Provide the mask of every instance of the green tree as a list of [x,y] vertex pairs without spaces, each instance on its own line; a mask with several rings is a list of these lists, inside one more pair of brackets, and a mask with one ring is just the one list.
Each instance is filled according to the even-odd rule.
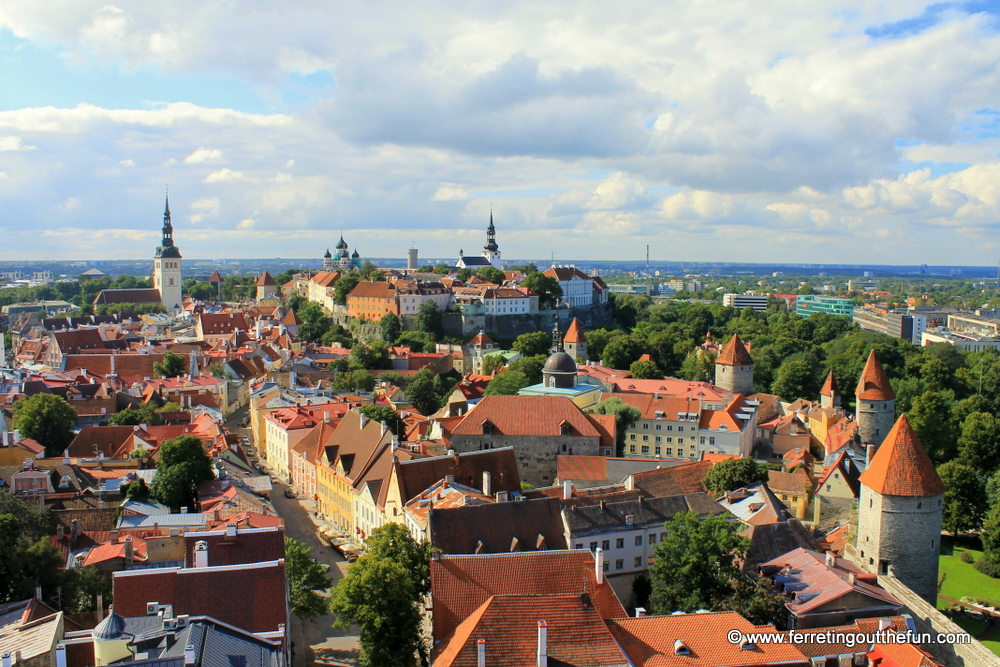
[[759,481],[766,481],[768,477],[768,468],[751,458],[738,458],[725,460],[715,464],[703,478],[702,483],[707,490],[716,497],[720,497],[726,493],[752,484]]
[[928,392],[913,399],[913,405],[907,416],[922,445],[934,462],[942,463],[955,457],[957,443],[956,438],[958,429],[952,414],[954,403],[952,392]]
[[355,344],[350,353],[350,362],[353,367],[361,368],[369,370],[375,370],[392,369],[392,364],[385,341],[376,339],[371,341],[371,343],[366,345],[361,343]]
[[983,555],[975,564],[976,568],[982,572],[994,578],[1000,577],[1000,504],[996,504],[991,507],[984,523],[980,537],[983,549]]
[[492,375],[495,373],[506,364],[506,359],[502,354],[496,353],[484,355],[482,366],[482,375]]
[[981,394],[973,394],[967,398],[959,401],[954,405],[953,414],[954,419],[957,424],[962,424],[968,416],[975,412],[992,413],[994,407],[991,401]]
[[633,378],[640,379],[663,379],[664,376],[655,362],[643,360],[633,362],[630,366],[629,370]]
[[442,322],[442,314],[435,301],[426,301],[420,305],[418,312],[418,329],[421,331],[431,335],[437,340],[443,335]]
[[529,380],[523,373],[509,369],[500,373],[492,378],[483,392],[483,396],[502,395],[517,395],[520,389],[529,386]]
[[112,597],[112,590],[111,577],[94,566],[89,566],[81,568],[71,568],[66,570],[62,578],[62,594],[63,604],[62,611],[70,613],[80,613],[97,611],[97,598],[99,594],[104,601],[110,601]]
[[632,335],[615,338],[605,347],[602,364],[615,369],[627,369],[645,353],[645,347],[640,337]]
[[297,313],[302,322],[296,330],[296,336],[300,339],[307,342],[319,342],[331,327],[331,320],[327,314],[320,305],[314,302],[310,302],[300,308]]
[[494,284],[499,285],[503,284],[505,277],[504,272],[491,266],[480,269],[475,274],[482,279]]
[[401,418],[392,408],[382,405],[366,405],[358,408],[358,411],[372,421],[386,424],[393,434],[402,438],[405,432],[405,428]]
[[389,345],[393,345],[398,338],[402,331],[402,326],[400,318],[396,315],[392,313],[387,313],[381,319],[379,323],[381,336],[384,341]]
[[162,356],[162,360],[154,362],[153,367],[155,378],[172,378],[180,376],[185,373],[187,366],[186,361],[183,356],[170,351],[165,351]]
[[424,415],[433,415],[441,406],[441,401],[434,388],[434,373],[426,368],[418,372],[407,387],[405,393],[407,401],[418,411]]
[[149,404],[143,404],[136,407],[123,410],[111,416],[109,420],[109,424],[122,426],[127,425],[136,425],[145,424],[153,426],[157,425],[161,425],[163,421],[161,416],[155,412]]
[[738,565],[750,542],[739,534],[741,527],[720,515],[702,519],[695,511],[687,511],[678,514],[665,522],[666,535],[655,547],[653,564],[649,567],[652,590],[650,601],[655,614],[669,614],[674,611],[694,612],[699,609],[721,610],[734,593],[734,584],[742,575]]
[[529,386],[541,383],[542,379],[542,370],[547,360],[547,355],[537,355],[535,356],[524,357],[513,362],[508,366],[508,370],[523,373],[529,382]]
[[985,413],[972,413],[962,425],[961,434],[958,439],[959,461],[975,469],[989,473],[997,469],[1000,463],[1000,421],[993,414]]
[[326,576],[324,565],[314,562],[310,549],[306,544],[286,536],[285,541],[285,569],[289,587],[290,611],[302,621],[309,622],[328,612],[328,601],[317,592],[331,588],[332,580]]
[[774,383],[771,393],[778,395],[785,400],[791,402],[799,398],[811,398],[818,395],[820,387],[814,369],[807,361],[801,360],[787,361],[779,367],[777,378]]
[[188,435],[175,438],[164,443],[158,450],[157,471],[150,489],[150,497],[174,510],[183,507],[196,508],[197,486],[200,482],[214,479],[212,464],[198,437]]
[[346,298],[362,279],[359,274],[351,272],[338,279],[335,285],[335,291],[334,298],[335,302],[342,305],[346,304]]
[[369,552],[350,567],[346,576],[331,592],[330,610],[339,616],[334,626],[344,628],[357,624],[360,628],[360,663],[368,667],[414,667],[427,659],[428,648],[423,642],[420,631],[422,602],[429,585],[429,546],[415,544],[406,529],[398,524],[391,523],[375,529],[365,545]]
[[64,399],[58,395],[40,393],[27,398],[17,400],[13,407],[13,427],[21,432],[22,437],[33,439],[45,447],[46,456],[53,457],[60,456],[68,447],[75,436],[72,425],[79,419],[76,410]]
[[600,402],[587,412],[593,414],[614,415],[616,422],[616,456],[623,456],[626,438],[626,430],[632,427],[641,417],[641,411],[637,408],[624,402],[618,397],[611,397]]
[[56,593],[58,582],[58,572],[62,559],[49,540],[50,522],[48,509],[27,502],[5,490],[0,490],[0,603],[26,599],[34,595],[36,585],[43,586],[43,598],[51,602]]
[[552,337],[544,331],[536,331],[518,336],[512,345],[513,350],[519,352],[526,357],[548,354],[552,345]]
[[682,378],[693,381],[712,382],[714,378],[715,363],[714,365],[716,354],[700,350],[696,350],[686,356],[681,366],[680,373]]
[[978,469],[959,460],[953,460],[938,467],[937,471],[945,485],[942,525],[943,529],[954,534],[978,529],[988,508],[986,486],[986,476]]
[[184,408],[180,403],[169,401],[155,411],[162,413],[183,412],[186,410]]
[[540,307],[554,307],[563,296],[563,291],[557,280],[540,272],[535,272],[527,275],[523,282],[523,286],[533,291],[538,294]]

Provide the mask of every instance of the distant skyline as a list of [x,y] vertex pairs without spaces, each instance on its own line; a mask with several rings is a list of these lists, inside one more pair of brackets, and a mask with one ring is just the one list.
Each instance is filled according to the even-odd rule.
[[1000,2],[752,3],[637,2],[633,3],[330,3],[296,0],[275,4],[180,0],[164,3],[75,0],[58,8],[27,0],[4,0],[0,19],[0,259],[145,259],[158,244],[164,192],[169,183],[176,242],[186,257],[317,257],[341,235],[364,256],[403,257],[412,243],[424,258],[480,253],[492,205],[504,258],[557,255],[589,260],[640,261],[649,243],[653,261],[995,266],[1000,253]]

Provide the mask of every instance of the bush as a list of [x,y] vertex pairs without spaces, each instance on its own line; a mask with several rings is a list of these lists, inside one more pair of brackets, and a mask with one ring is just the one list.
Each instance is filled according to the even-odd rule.
[[997,563],[992,559],[985,555],[974,563],[974,567],[980,572],[992,578],[1000,578],[1000,564]]
[[946,579],[947,573],[945,572],[939,572],[938,580],[937,585],[937,591],[939,594],[941,590]]
[[971,553],[968,551],[962,551],[960,558],[961,562],[972,564],[975,560]]

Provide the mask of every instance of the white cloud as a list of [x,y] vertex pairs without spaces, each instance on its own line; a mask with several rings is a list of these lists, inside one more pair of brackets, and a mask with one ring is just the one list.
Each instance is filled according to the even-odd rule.
[[207,175],[202,182],[207,183],[217,183],[242,181],[247,179],[242,172],[226,168],[222,168]]
[[199,148],[187,156],[183,160],[185,164],[208,163],[217,163],[222,161],[222,152],[218,149],[213,149]]
[[127,159],[119,160],[119,164],[123,166],[130,167],[135,166],[135,165],[134,161],[130,158]]
[[23,145],[21,137],[16,136],[7,136],[3,137],[0,137],[0,152],[17,151],[24,151],[35,150],[36,146]]
[[436,190],[431,199],[433,201],[458,201],[467,200],[471,198],[468,192],[463,188],[459,186],[449,185],[443,185]]

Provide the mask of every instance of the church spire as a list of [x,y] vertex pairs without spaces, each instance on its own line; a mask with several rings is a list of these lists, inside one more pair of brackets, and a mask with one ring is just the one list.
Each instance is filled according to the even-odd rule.
[[492,208],[490,211],[490,222],[487,231],[487,242],[484,248],[487,251],[492,252],[496,252],[498,249],[495,236],[496,234],[493,219]]
[[169,196],[167,193],[165,200],[165,208],[163,216],[162,239],[161,247],[168,247],[173,246],[171,215],[169,207]]

